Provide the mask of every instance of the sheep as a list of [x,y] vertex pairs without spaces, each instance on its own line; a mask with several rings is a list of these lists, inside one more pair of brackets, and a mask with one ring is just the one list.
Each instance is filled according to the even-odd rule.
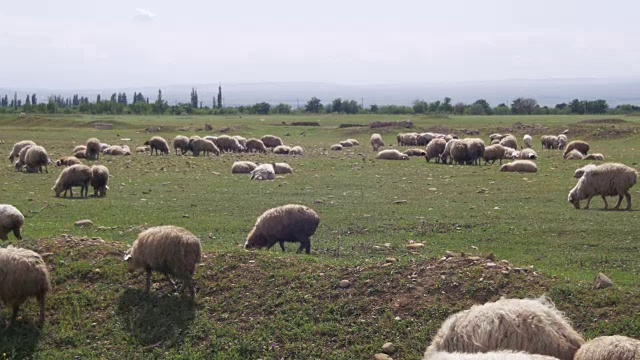
[[408,156],[426,156],[426,151],[421,149],[407,149],[409,150],[405,150],[403,153]]
[[264,135],[260,139],[267,148],[274,148],[281,145],[284,145],[283,141],[278,137],[277,136],[269,135]]
[[189,149],[189,138],[183,135],[177,135],[173,140],[173,146],[177,156],[178,154],[178,150],[182,151],[181,152],[181,155],[184,155]]
[[499,164],[502,165],[501,160],[505,157],[506,149],[505,147],[499,144],[495,144],[487,147],[485,149],[484,156],[485,164],[486,166],[490,160],[493,165],[495,162],[495,160],[499,160]]
[[84,190],[84,198],[88,197],[88,187],[92,177],[92,170],[88,165],[78,164],[66,168],[62,171],[51,190],[55,191],[57,198],[63,190],[65,198],[68,189],[70,192],[70,196],[73,197],[72,186],[81,186],[81,198]]
[[252,138],[247,140],[246,146],[246,150],[249,152],[259,152],[264,153],[268,152],[266,147],[262,141],[258,139],[257,139]]
[[45,301],[46,295],[51,287],[48,270],[42,257],[36,252],[26,249],[14,247],[10,245],[6,248],[0,248],[0,301],[5,304],[11,306],[13,310],[10,325],[15,322],[20,306],[25,302],[28,297],[35,296],[38,302],[40,312],[39,320],[40,326],[45,322]]
[[446,163],[452,164],[453,162],[451,156],[451,147],[459,140],[453,140],[446,142],[446,144],[444,150],[440,155],[440,160],[442,164],[448,164]]
[[489,138],[492,142],[493,140],[497,140],[499,141],[507,135],[502,135],[498,133],[494,133],[494,134],[489,135]]
[[604,155],[600,153],[593,153],[584,157],[584,161],[585,160],[604,161],[605,159]]
[[312,209],[302,205],[289,204],[267,210],[263,214],[259,216],[254,226],[248,235],[245,245],[245,249],[264,248],[270,249],[274,244],[279,243],[283,252],[285,251],[284,242],[299,242],[300,246],[296,253],[301,253],[303,249],[309,255],[311,246],[310,241],[310,237],[315,233],[320,221],[318,214]]
[[574,171],[574,178],[579,179],[584,175],[584,173],[593,169],[596,168],[597,165],[593,164],[588,164]]
[[235,139],[236,139],[242,148],[243,150],[247,148],[246,147],[247,139],[241,136],[236,135],[236,136],[231,137]]
[[145,146],[139,146],[137,147],[136,148],[136,153],[144,153],[150,150],[149,147]]
[[97,160],[99,159],[100,149],[101,149],[100,145],[100,141],[96,138],[89,138],[86,143],[85,154],[85,158],[88,160]]
[[579,151],[583,155],[587,155],[587,154],[589,150],[589,144],[583,141],[579,140],[574,140],[569,143],[566,148],[563,155],[565,158],[567,154],[573,150],[575,150]]
[[349,138],[349,139],[346,140],[350,142],[351,142],[353,146],[359,146],[360,144],[358,140]]
[[576,352],[574,360],[635,360],[640,359],[640,340],[635,339],[625,336],[616,335],[612,336],[601,336],[588,341]]
[[334,151],[341,151],[343,149],[342,145],[338,144],[335,144],[331,145],[330,149]]
[[443,139],[434,139],[430,141],[426,148],[426,153],[425,158],[427,162],[430,162],[430,159],[435,159],[436,163],[440,163],[440,155],[444,152],[447,142]]
[[86,145],[76,145],[72,151],[72,153],[85,152],[86,150]]
[[110,146],[111,148],[111,145],[104,143],[100,143],[100,152],[103,153],[104,153],[105,149],[109,148]]
[[102,197],[106,196],[107,189],[109,189],[107,185],[109,178],[109,172],[108,168],[102,165],[93,165],[91,168],[92,173],[92,177],[90,183],[94,190],[94,196],[97,197],[99,196]]
[[476,165],[480,165],[480,160],[483,157],[485,149],[485,145],[484,141],[478,138],[467,138],[462,140],[467,144],[468,159],[471,163]]
[[516,150],[511,148],[505,148],[505,154],[504,159],[509,159],[514,160],[518,158],[519,154],[520,153]]
[[426,133],[422,133],[418,134],[417,138],[417,142],[416,145],[423,146],[429,145],[428,144],[429,142],[435,138],[435,136],[433,133],[427,132]]
[[442,138],[447,142],[452,141],[450,140],[458,139],[458,136],[457,136],[453,134],[448,134],[443,137]]
[[73,153],[73,156],[79,159],[84,159],[86,158],[86,154],[85,151],[80,151],[82,152],[77,152]]
[[510,163],[502,165],[499,171],[504,172],[524,172],[533,173],[537,172],[537,167],[535,163],[529,160],[517,160]]
[[193,155],[197,157],[202,151],[205,156],[212,153],[218,156],[220,155],[220,151],[212,141],[202,138],[198,139],[194,139],[193,141],[190,141],[188,147],[192,151]]
[[26,165],[26,154],[29,149],[36,145],[25,145],[20,151],[18,155],[18,159],[15,164],[15,170],[18,171],[22,171],[23,167],[24,169]]
[[399,150],[393,149],[386,149],[388,150],[383,150],[379,152],[376,156],[376,159],[387,160],[409,160],[409,156],[398,151]]
[[512,135],[508,135],[501,139],[500,144],[504,146],[505,147],[516,149],[518,148],[518,146],[516,138]]
[[531,136],[529,134],[525,134],[523,138],[523,141],[525,145],[525,148],[532,148],[532,144],[533,140]]
[[119,156],[127,154],[127,153],[123,147],[116,145],[112,146],[109,146],[103,150],[103,154],[117,156]]
[[218,147],[221,152],[240,152],[244,151],[244,149],[237,139],[226,135],[218,136]]
[[541,142],[543,149],[557,149],[559,145],[559,141],[557,136],[549,135],[544,135],[542,136],[541,137]]
[[37,144],[36,143],[30,140],[25,140],[17,143],[13,145],[12,151],[8,157],[11,163],[14,163],[14,159],[18,156],[22,148],[26,146],[34,146]]
[[298,146],[295,146],[291,148],[290,154],[293,155],[304,155],[304,151],[302,147]]
[[[209,135],[202,138],[208,140],[212,142],[217,146],[218,146],[218,137]],[[196,138],[192,139],[195,140],[195,139]]]
[[291,151],[291,149],[289,146],[283,145],[279,145],[273,149],[273,153],[276,154],[288,155]]
[[569,160],[582,160],[584,159],[584,155],[579,151],[575,149],[569,152],[564,155],[564,159]]
[[568,139],[566,135],[565,134],[561,134],[557,136],[558,143],[557,141],[557,148],[561,150],[563,150],[567,145]]
[[423,360],[559,360],[555,357],[536,354],[531,354],[524,352],[500,351],[495,352],[477,353],[464,353],[456,352],[452,353],[442,352],[438,352],[426,354]]
[[463,165],[467,164],[470,160],[468,148],[468,144],[465,141],[459,140],[453,143],[451,147],[450,152],[451,161],[459,165]]
[[69,166],[77,164],[82,164],[80,160],[77,158],[73,156],[66,156],[60,158],[55,162],[55,166]]
[[490,145],[500,144],[500,140],[496,139],[492,140],[491,139]]
[[518,157],[519,159],[528,160],[535,160],[538,158],[537,154],[533,149],[529,148],[525,148],[519,152],[519,156]]
[[291,174],[293,173],[293,169],[291,168],[289,164],[285,163],[272,163],[272,164],[274,168],[275,174]]
[[232,168],[231,170],[232,174],[248,174],[252,172],[258,165],[252,162],[248,161],[237,161],[233,163]]
[[373,149],[373,151],[378,151],[379,148],[385,145],[380,134],[379,134],[376,133],[372,134],[370,139],[370,143]]
[[158,136],[154,136],[149,140],[145,141],[143,145],[148,146],[151,148],[150,155],[153,155],[155,149],[155,154],[158,155],[158,150],[162,154],[164,154],[169,155],[170,151],[169,150],[169,146],[167,142],[164,138]]
[[42,167],[44,166],[46,174],[48,171],[47,165],[51,163],[51,161],[45,149],[41,146],[36,145],[29,148],[26,153],[25,158],[25,163],[27,167],[27,172],[42,172]]
[[8,240],[8,233],[12,232],[18,240],[22,240],[21,228],[24,223],[24,216],[18,209],[11,205],[7,204],[0,204],[0,240]]
[[346,140],[344,141],[340,141],[339,144],[344,147],[353,147],[353,145],[350,141]]
[[447,319],[440,328],[424,354],[427,355],[438,352],[459,352],[466,353],[487,352],[497,350],[523,351],[527,353],[553,356],[562,360],[572,360],[575,353],[584,342],[582,336],[573,329],[569,322],[548,298],[541,297],[536,299],[510,299],[502,298],[495,302],[489,302],[482,305],[474,305],[470,309],[456,313]]
[[132,272],[138,269],[144,269],[146,273],[146,291],[150,292],[152,270],[164,274],[174,290],[179,291],[170,276],[176,277],[184,281],[180,291],[189,288],[191,298],[195,297],[195,287],[193,281],[196,265],[201,262],[201,242],[194,234],[183,228],[169,225],[153,227],[141,232],[131,247],[126,253],[124,259],[127,263],[128,272]]
[[250,173],[250,180],[271,180],[275,179],[275,170],[272,164],[261,164],[254,169]]
[[576,185],[569,193],[568,198],[568,202],[572,203],[576,209],[580,209],[580,200],[588,199],[585,209],[589,209],[589,204],[593,196],[599,195],[603,198],[605,210],[609,207],[605,197],[618,195],[618,201],[614,209],[618,209],[624,196],[627,202],[626,210],[631,210],[631,198],[629,190],[637,181],[637,172],[634,168],[618,163],[604,163],[588,170],[584,172],[582,176]]
[[413,132],[415,133],[399,133],[397,136],[397,140],[398,146],[413,146],[418,145],[418,135],[420,134]]

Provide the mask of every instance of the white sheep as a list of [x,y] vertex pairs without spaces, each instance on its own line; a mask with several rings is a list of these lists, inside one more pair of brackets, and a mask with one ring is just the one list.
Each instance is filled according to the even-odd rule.
[[584,175],[584,173],[595,168],[596,168],[597,165],[593,164],[588,164],[574,171],[574,178],[579,179]]
[[221,152],[233,152],[235,153],[244,151],[244,148],[236,138],[225,135],[222,135],[218,137],[217,145]]
[[376,159],[387,160],[409,160],[409,156],[395,149],[387,149],[381,151],[376,155]]
[[490,160],[494,165],[495,160],[499,160],[499,164],[502,165],[501,160],[505,157],[506,149],[505,147],[499,144],[493,144],[485,148],[484,155],[485,164],[486,166]]
[[385,145],[380,134],[375,133],[373,134],[372,134],[370,139],[370,143],[373,148],[373,151],[378,151],[379,148]]
[[517,160],[510,163],[502,165],[499,171],[504,172],[521,172],[534,173],[538,171],[537,167],[535,163],[529,160]]
[[468,148],[468,144],[463,140],[459,140],[453,141],[452,139],[452,144],[450,149],[450,153],[451,161],[459,165],[464,165],[471,161],[470,160]]
[[559,360],[555,357],[536,354],[531,354],[524,352],[500,351],[494,351],[496,352],[476,353],[466,353],[454,352],[456,353],[438,352],[425,355],[422,360]]
[[37,145],[26,145],[20,150],[18,155],[18,159],[15,163],[15,170],[18,171],[22,171],[26,166],[26,157],[27,151],[32,147]]
[[426,151],[421,149],[409,149],[402,152],[406,155],[411,157],[412,156],[426,156]]
[[231,170],[232,174],[248,174],[255,169],[258,165],[250,161],[237,161],[233,163],[232,168]]
[[580,151],[579,152],[583,155],[587,155],[588,152],[590,148],[588,143],[578,140],[574,140],[568,144],[563,155],[566,159],[567,154],[574,150]]
[[136,147],[136,153],[146,153],[144,152],[150,151],[149,147],[145,146],[140,146]]
[[149,140],[145,141],[143,145],[148,146],[151,148],[150,155],[154,155],[154,149],[156,155],[160,155],[158,153],[169,155],[170,152],[168,143],[165,139],[159,136],[154,136]]
[[541,137],[541,142],[543,149],[557,149],[559,145],[559,140],[557,136],[551,135],[544,135],[542,136]]
[[575,149],[573,149],[564,155],[564,159],[569,160],[582,160],[584,159],[584,155],[579,151]]
[[246,148],[247,139],[241,136],[235,135],[237,136],[232,136],[232,138],[236,139],[240,145],[243,150],[243,151],[247,149]]
[[64,156],[56,160],[56,166],[69,166],[78,164],[82,164],[82,163],[77,157],[73,156]]
[[498,133],[494,133],[494,134],[489,135],[489,139],[492,141],[497,140],[499,141],[506,136]]
[[11,163],[14,163],[14,159],[19,156],[19,154],[23,147],[28,146],[32,146],[36,145],[36,143],[30,140],[25,140],[17,143],[13,145],[12,151],[8,157]]
[[298,146],[295,146],[291,148],[290,154],[293,155],[304,155],[304,151],[302,147]]
[[275,178],[275,170],[272,164],[261,164],[252,171],[250,173],[250,179],[253,180],[274,180]]
[[92,175],[90,183],[94,190],[94,196],[97,197],[99,196],[102,197],[106,196],[106,193],[108,189],[109,172],[108,168],[102,165],[94,165],[91,167]]
[[618,196],[618,201],[614,209],[618,209],[624,196],[627,202],[627,210],[631,210],[631,197],[629,190],[637,181],[637,172],[634,168],[618,163],[604,163],[588,170],[584,172],[582,176],[576,185],[569,193],[568,198],[568,202],[572,203],[576,209],[580,209],[580,200],[588,199],[585,209],[589,209],[589,204],[593,196],[599,195],[602,197],[605,205],[604,209],[608,209],[608,204],[606,200],[606,196]]
[[101,144],[98,138],[89,138],[86,143],[85,152],[85,158],[89,160],[98,160],[101,149]]
[[192,152],[195,157],[199,156],[201,152],[206,156],[211,153],[220,156],[220,149],[211,141],[205,138],[194,139],[194,140],[190,141],[188,147]]
[[135,241],[124,257],[127,262],[128,271],[132,272],[138,269],[144,269],[146,273],[146,292],[150,291],[152,271],[157,271],[165,275],[175,291],[178,291],[171,275],[184,281],[180,291],[189,288],[191,297],[195,297],[195,287],[193,281],[196,265],[201,262],[201,242],[195,235],[183,228],[175,226],[157,226],[146,230],[139,234]]
[[397,136],[397,140],[398,146],[413,146],[418,145],[418,138],[419,134],[414,132],[412,133],[399,133]]
[[439,352],[452,352],[471,353],[495,351],[500,350],[523,351],[528,353],[552,356],[562,360],[572,360],[575,353],[584,342],[582,336],[574,330],[568,320],[555,307],[548,298],[542,297],[535,299],[508,299],[502,298],[495,302],[490,302],[483,305],[474,305],[469,309],[450,316],[442,325],[426,351],[424,356]]
[[504,147],[508,147],[513,149],[517,149],[518,148],[517,139],[512,135],[507,135],[501,139],[500,144],[504,146]]
[[181,155],[184,155],[189,149],[189,138],[183,135],[177,135],[173,140],[173,146],[177,156],[178,154],[178,150],[180,150],[181,151]]
[[453,162],[451,155],[451,148],[458,140],[453,139],[449,141],[445,145],[444,149],[440,155],[440,161],[444,164],[448,164],[446,163],[452,164]]
[[417,145],[421,146],[425,146],[428,145],[429,142],[435,138],[436,138],[435,134],[434,134],[430,132],[424,132],[426,133],[422,133],[418,134],[417,139]]
[[47,174],[48,172],[47,165],[51,163],[51,161],[45,149],[41,146],[34,145],[30,147],[27,151],[25,157],[25,164],[27,168],[27,171],[32,173],[37,172],[42,172],[42,167],[44,167]]
[[92,171],[89,166],[81,164],[76,164],[63,169],[51,190],[55,191],[57,198],[64,190],[64,197],[66,197],[67,191],[70,191],[70,196],[73,197],[72,186],[81,186],[81,198],[84,191],[84,198],[88,197],[88,187],[92,177]]
[[584,160],[603,161],[605,160],[605,158],[603,154],[599,153],[593,153],[584,157]]
[[351,142],[353,146],[358,146],[360,145],[359,141],[355,139],[350,138],[346,140],[350,142]]
[[518,157],[519,159],[528,160],[535,160],[538,158],[537,154],[533,149],[529,148],[525,148],[518,152]]
[[566,135],[565,134],[561,134],[557,136],[557,145],[558,149],[563,150],[567,145],[568,139]]
[[525,134],[523,137],[523,141],[525,145],[525,148],[532,148],[532,144],[533,140],[531,136],[529,134]]
[[291,147],[284,145],[278,145],[280,146],[276,146],[273,150],[274,155],[275,154],[288,155],[291,151]]
[[436,138],[436,139],[431,140],[428,144],[426,148],[426,153],[425,158],[427,162],[430,162],[430,159],[435,159],[436,163],[439,163],[441,154],[445,151],[445,149],[447,142],[443,139]]
[[483,158],[485,149],[485,144],[483,140],[478,138],[466,138],[462,140],[466,143],[467,147],[467,152],[468,160],[471,164],[480,165],[480,160]]
[[265,248],[270,249],[274,244],[279,243],[283,252],[285,251],[284,242],[299,242],[300,246],[297,253],[301,253],[304,249],[308,255],[310,252],[310,237],[315,233],[320,221],[318,214],[312,209],[302,205],[290,204],[266,210],[257,220],[253,228],[248,235],[245,245],[245,249],[260,248]]
[[347,147],[353,147],[353,143],[350,141],[346,140],[345,141],[341,141],[338,143],[344,147],[342,148]]
[[615,335],[613,336],[601,336],[588,341],[576,352],[574,360],[636,360],[640,359],[640,340],[624,336]]
[[8,240],[8,233],[12,231],[17,239],[22,240],[21,229],[24,223],[24,216],[18,209],[11,205],[7,204],[0,204],[0,240]]
[[281,145],[284,145],[283,141],[279,137],[271,135],[264,135],[260,139],[267,148],[274,148]]
[[334,151],[341,151],[343,148],[344,147],[340,144],[335,144],[331,145],[330,149]]
[[272,163],[272,164],[274,168],[275,174],[291,174],[293,173],[293,169],[291,168],[289,164],[285,163]]
[[259,152],[264,153],[268,152],[266,147],[262,141],[258,139],[257,139],[252,138],[247,140],[246,145],[246,150],[249,152]]

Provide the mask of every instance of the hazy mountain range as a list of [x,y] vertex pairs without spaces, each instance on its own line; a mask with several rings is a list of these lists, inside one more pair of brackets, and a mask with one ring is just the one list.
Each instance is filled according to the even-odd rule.
[[[382,84],[364,85],[303,82],[244,83],[221,84],[225,106],[249,105],[264,101],[272,104],[283,103],[301,107],[312,97],[318,97],[324,104],[338,98],[363,102],[365,107],[374,104],[383,105],[387,104],[410,105],[414,99],[422,99],[429,102],[442,99],[447,96],[452,98],[452,103],[462,102],[471,103],[479,99],[485,99],[493,106],[502,103],[508,103],[519,97],[531,97],[536,99],[539,104],[550,106],[577,98],[582,100],[606,99],[611,107],[625,103],[640,105],[640,79],[545,79],[543,80],[516,80],[422,84]],[[7,94],[11,98],[17,90],[18,98],[24,100],[27,93],[36,93],[40,102],[45,101],[48,96],[53,94],[71,96],[76,93],[95,101],[96,95],[100,94],[103,99],[107,99],[115,92],[126,92],[130,102],[133,97],[133,92],[141,92],[153,102],[157,98],[158,88],[162,89],[163,97],[171,105],[177,102],[189,102],[192,87],[196,88],[202,105],[211,106],[212,100],[217,94],[219,84],[195,84],[187,85],[147,86],[135,88],[107,89],[48,89],[0,88],[0,96]]]

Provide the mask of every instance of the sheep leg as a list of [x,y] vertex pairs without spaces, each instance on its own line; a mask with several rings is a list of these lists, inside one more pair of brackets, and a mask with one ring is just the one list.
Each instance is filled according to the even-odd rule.
[[0,240],[8,240],[7,231],[7,229],[0,227]]
[[[70,188],[68,189],[70,193],[70,197],[73,198],[73,194],[72,187],[68,187]],[[66,196],[66,189],[65,191],[65,198]]]
[[627,190],[624,195],[626,199],[627,203],[626,211],[627,210],[631,210],[631,197],[629,192]]
[[20,305],[13,305],[13,310],[11,318],[9,324],[9,326],[12,326],[15,322],[17,318],[17,314],[19,310]]
[[280,246],[283,252],[285,252],[284,241],[280,240],[282,241],[279,241]]
[[170,277],[168,274],[165,274],[165,276],[168,281],[171,285],[173,289],[173,291],[178,291],[178,289],[175,283]]
[[297,252],[298,254],[302,252],[303,248],[307,254],[310,254],[310,240],[308,237],[300,240],[300,246]]
[[[13,231],[14,234],[18,240],[22,240],[21,231],[21,229],[19,228],[14,228]],[[6,233],[5,236],[6,238]]]
[[147,272],[146,281],[146,286],[145,288],[146,292],[150,292],[151,284],[151,270],[149,269],[145,272]]
[[44,324],[45,318],[45,295],[43,294],[41,294],[37,296],[37,299],[39,306],[40,313],[39,320],[40,325]]
[[608,208],[608,204],[605,196],[603,195],[601,195],[605,206],[604,209],[607,210]]

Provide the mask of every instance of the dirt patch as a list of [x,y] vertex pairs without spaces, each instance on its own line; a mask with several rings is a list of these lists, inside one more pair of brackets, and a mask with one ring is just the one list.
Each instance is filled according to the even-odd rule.
[[410,120],[405,120],[401,121],[384,121],[386,122],[378,121],[370,123],[370,127],[372,128],[391,127],[412,128],[414,125],[412,121]]
[[591,124],[612,124],[629,123],[625,120],[616,118],[611,118],[609,119],[591,119],[579,121],[578,123]]

